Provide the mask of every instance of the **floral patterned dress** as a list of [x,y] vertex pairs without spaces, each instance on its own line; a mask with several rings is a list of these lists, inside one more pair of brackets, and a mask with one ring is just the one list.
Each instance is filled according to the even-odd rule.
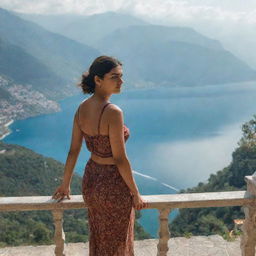
[[[83,177],[82,186],[82,194],[88,208],[89,233],[89,256],[134,256],[134,230],[135,212],[132,203],[132,196],[128,187],[120,174],[117,166],[112,164],[100,164],[94,161],[90,158],[86,164]],[[88,150],[101,157],[108,157],[112,156],[110,141],[108,135],[103,135],[99,134],[101,117],[106,106],[112,103],[107,103],[103,108],[99,120],[98,131],[98,135],[91,136],[83,132]],[[129,130],[124,124],[124,138],[126,142],[129,135]],[[78,118],[79,116],[79,108],[78,110]]]

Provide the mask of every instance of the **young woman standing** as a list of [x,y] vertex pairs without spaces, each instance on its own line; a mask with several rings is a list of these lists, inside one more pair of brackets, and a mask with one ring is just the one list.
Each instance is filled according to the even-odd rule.
[[88,149],[91,153],[91,157],[86,164],[83,177],[82,190],[83,197],[88,209],[88,218],[90,231],[89,240],[89,256],[134,256],[133,242],[134,238],[134,228],[135,214],[134,209],[140,210],[149,206],[142,199],[132,174],[131,166],[126,153],[125,144],[129,136],[129,128],[124,125],[123,114],[122,110],[116,105],[110,102],[110,98],[112,94],[120,93],[123,82],[122,77],[122,66],[121,62],[114,58],[106,56],[100,56],[93,61],[88,71],[83,74],[80,85],[84,93],[92,94],[93,95],[81,103],[74,116],[72,138],[70,149],[67,157],[62,184],[58,187],[52,197],[61,200],[66,197],[70,200],[70,185],[73,172],[81,147],[83,138],[84,138]]

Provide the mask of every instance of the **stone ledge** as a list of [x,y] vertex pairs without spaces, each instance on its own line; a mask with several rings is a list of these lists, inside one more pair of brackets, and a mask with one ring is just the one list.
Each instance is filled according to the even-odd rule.
[[[171,238],[168,243],[169,245],[169,251],[167,255],[174,256],[237,256],[241,256],[240,243],[240,238],[237,238],[235,241],[229,242],[225,240],[219,235],[214,235],[210,236],[194,236],[190,238],[179,237],[175,238]],[[38,256],[54,256],[54,251],[55,245],[51,245],[49,246],[26,246],[10,247],[0,248],[0,256],[25,256],[29,255]],[[158,239],[145,239],[147,240],[135,241],[135,256],[157,256],[157,247]],[[88,243],[70,243],[66,245],[66,256],[76,256],[89,255],[88,250]]]
[[[149,208],[159,208],[157,209],[166,208],[193,208],[212,207],[235,206],[242,206],[250,204],[256,205],[256,198],[245,191],[225,191],[223,192],[215,192],[193,193],[170,194],[152,195],[144,195],[142,196],[145,201],[148,202]],[[82,195],[71,195],[71,200],[65,199],[57,204],[57,200],[52,199],[51,196],[39,196],[5,197],[0,197],[0,211],[19,211],[42,210],[54,210],[61,209],[59,210],[72,209],[79,209],[87,207],[83,199]]]

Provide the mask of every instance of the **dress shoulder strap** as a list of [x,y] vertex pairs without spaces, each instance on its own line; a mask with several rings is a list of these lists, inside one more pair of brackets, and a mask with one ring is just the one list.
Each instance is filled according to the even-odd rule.
[[107,103],[103,106],[99,119],[98,126],[98,134],[100,134],[100,126],[101,118],[105,108],[106,108],[107,105],[112,104],[110,103],[111,102]]

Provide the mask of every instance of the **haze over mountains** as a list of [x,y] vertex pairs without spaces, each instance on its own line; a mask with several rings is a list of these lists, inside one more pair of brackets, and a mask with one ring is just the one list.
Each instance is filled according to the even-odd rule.
[[[67,15],[44,16],[17,14],[0,8],[0,84],[1,98],[0,109],[3,114],[4,109],[12,109],[9,116],[5,114],[0,120],[0,132],[7,129],[1,129],[9,120],[30,116],[37,113],[50,112],[58,109],[52,100],[56,100],[76,93],[75,85],[84,70],[88,68],[90,63],[95,57],[105,54],[115,56],[123,62],[125,84],[127,89],[140,88],[149,88],[163,86],[194,86],[256,80],[256,72],[245,63],[223,48],[220,42],[209,38],[188,27],[174,27],[155,25],[146,22],[130,15],[111,12],[89,16]],[[14,108],[10,100],[11,98],[21,104]],[[44,26],[43,27],[28,20],[28,18]],[[23,92],[22,97],[18,90]],[[25,109],[30,109],[28,114]],[[25,98],[26,94],[31,96]],[[33,98],[33,94],[38,96]],[[40,111],[37,106],[41,106]]]
[[[253,8],[249,11],[244,11],[240,10],[240,14],[243,16],[242,20],[234,20],[228,18],[228,15],[222,19],[218,19],[218,18],[214,20],[209,18],[207,19],[193,15],[194,17],[190,19],[175,19],[175,17],[169,16],[169,19],[161,18],[154,22],[157,24],[168,26],[188,26],[195,29],[198,32],[204,35],[218,40],[222,43],[223,47],[227,49],[240,59],[244,61],[248,64],[253,68],[256,69],[256,53],[255,49],[256,43],[256,29],[254,21],[250,22],[247,20],[250,20],[250,12],[253,13]],[[229,5],[234,5],[240,2],[241,5],[242,1],[234,1]],[[218,5],[227,3],[225,1],[217,1]],[[242,5],[245,7],[249,8],[250,3]],[[255,19],[255,14],[251,15],[251,19]],[[212,3],[215,1],[211,1]]]
[[[171,27],[148,24],[144,21],[129,15],[124,15],[111,12],[89,16],[59,16],[57,21],[57,16],[53,16],[50,20],[48,16],[27,16],[51,29],[55,26],[55,31],[77,39],[84,42],[83,44],[58,34],[50,32],[31,22],[22,19],[2,9],[0,15],[0,23],[5,25],[0,27],[0,37],[10,43],[21,48],[45,65],[53,74],[46,76],[50,80],[56,80],[55,87],[62,87],[64,83],[70,84],[81,75],[82,71],[87,68],[92,59],[101,54],[107,54],[117,56],[125,65],[126,82],[133,87],[147,87],[147,84],[154,86],[164,85],[168,86],[189,86],[243,81],[256,79],[256,72],[243,62],[224,49],[218,41],[210,39],[187,27]],[[44,90],[50,85],[45,81]],[[32,78],[28,77],[27,82],[31,83]]]
[[149,23],[142,20],[133,16],[125,14],[121,14],[113,12],[108,12],[101,14],[97,14],[89,16],[81,15],[67,15],[69,14],[61,15],[47,15],[25,14],[17,14],[23,18],[32,21],[53,32],[58,33],[82,43],[89,45],[93,47],[94,43],[100,40],[110,33],[115,31],[117,29],[125,28],[129,26],[138,25],[145,25]]
[[122,60],[125,66],[125,80],[129,87],[149,87],[162,85],[169,86],[189,86],[211,84],[217,84],[229,82],[235,82],[255,79],[255,71],[251,69],[248,65],[223,48],[220,42],[209,38],[188,27],[173,27],[154,25],[127,14],[125,15],[112,12],[88,16],[70,15],[31,15],[23,14],[20,16],[34,21],[48,29],[84,43],[99,50],[102,53],[116,56]]
[[191,28],[168,27],[153,25],[146,26],[131,26],[123,29],[119,29],[113,32],[95,44],[97,49],[108,54],[118,56],[123,60],[127,68],[127,75],[132,82],[146,87],[148,83],[154,86],[192,86],[212,84],[217,84],[255,79],[255,71],[250,68],[243,62],[224,49],[218,41],[207,38],[199,34]]

